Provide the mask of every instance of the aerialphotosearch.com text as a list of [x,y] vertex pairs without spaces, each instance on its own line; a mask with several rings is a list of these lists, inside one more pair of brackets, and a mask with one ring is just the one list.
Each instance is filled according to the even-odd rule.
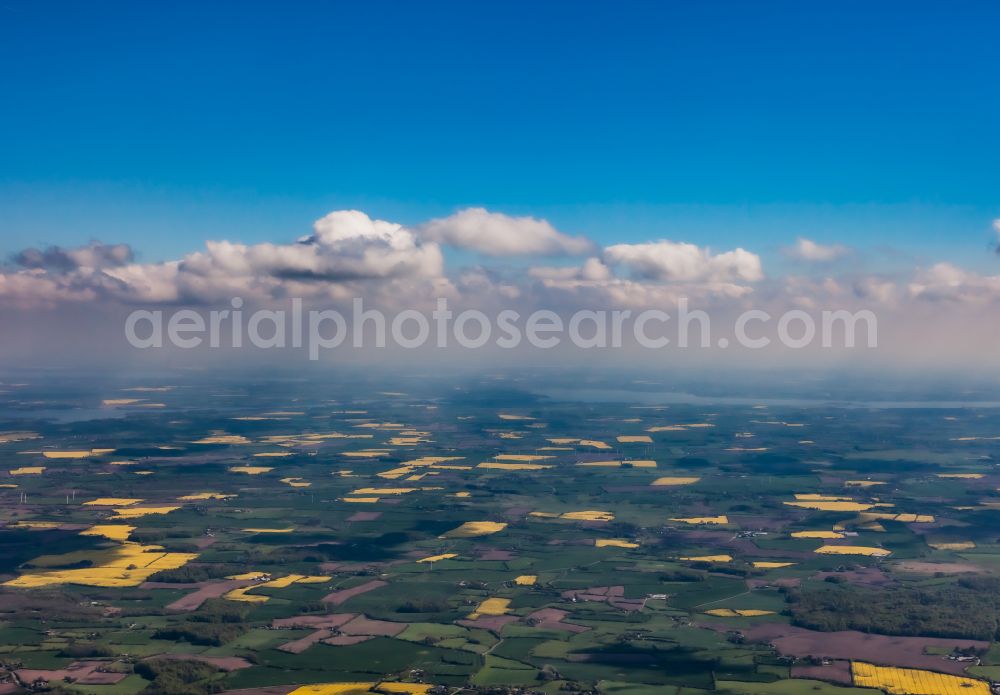
[[225,309],[134,310],[126,319],[124,329],[128,344],[138,349],[154,349],[169,346],[182,349],[211,348],[305,349],[310,360],[318,360],[324,351],[347,347],[419,349],[424,347],[478,349],[491,345],[509,350],[526,344],[536,349],[551,349],[566,343],[581,349],[619,348],[632,344],[646,349],[683,348],[728,348],[734,345],[755,351],[776,344],[795,350],[813,346],[825,348],[854,348],[862,337],[863,347],[877,348],[877,316],[868,309],[851,312],[843,309],[808,312],[797,308],[774,316],[761,309],[749,309],[728,320],[725,336],[713,338],[711,314],[703,310],[691,308],[687,299],[680,298],[671,312],[662,309],[628,310],[578,310],[571,313],[542,309],[524,315],[513,309],[500,310],[492,316],[473,308],[454,313],[445,298],[439,298],[433,311],[426,313],[413,309],[390,312],[364,306],[363,298],[354,298],[350,311],[304,309],[301,298],[290,299],[289,308],[245,310],[242,298],[234,297]]

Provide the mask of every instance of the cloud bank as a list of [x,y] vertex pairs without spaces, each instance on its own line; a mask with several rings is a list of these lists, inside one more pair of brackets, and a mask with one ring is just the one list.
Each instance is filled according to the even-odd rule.
[[223,306],[236,296],[253,306],[277,305],[294,297],[315,308],[341,308],[360,296],[368,305],[390,310],[429,310],[440,296],[459,308],[573,311],[581,309],[617,309],[668,308],[684,297],[701,308],[736,312],[758,307],[773,313],[794,309],[873,309],[904,336],[922,330],[955,338],[984,332],[982,313],[1000,306],[1000,275],[976,272],[943,262],[892,274],[860,273],[831,262],[857,252],[839,244],[823,245],[801,237],[785,253],[803,262],[801,274],[782,276],[767,273],[763,257],[749,248],[712,249],[680,238],[613,244],[603,248],[589,239],[564,233],[542,218],[510,216],[480,208],[471,208],[413,226],[374,218],[358,210],[336,210],[315,221],[308,235],[253,245],[233,240],[211,240],[178,258],[156,263],[140,262],[140,248],[92,241],[78,247],[28,248],[13,254],[0,268],[0,312],[26,324],[63,320],[68,309],[109,313],[138,307]]
[[479,208],[469,208],[444,218],[432,220],[421,226],[421,233],[427,239],[458,248],[476,251],[485,255],[497,257],[512,256],[556,255],[577,256],[592,252],[595,248],[594,243],[583,237],[567,235],[558,231],[547,221],[530,217],[513,217]]
[[802,261],[816,263],[828,263],[842,258],[850,253],[850,249],[842,244],[825,245],[815,242],[809,239],[800,237],[792,247],[786,249],[786,254],[790,257]]

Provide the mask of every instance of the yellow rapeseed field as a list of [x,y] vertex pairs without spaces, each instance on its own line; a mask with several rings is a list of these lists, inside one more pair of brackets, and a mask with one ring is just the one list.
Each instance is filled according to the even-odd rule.
[[42,473],[47,469],[42,466],[27,466],[9,470],[9,474],[13,476],[30,475],[37,475]]
[[446,553],[442,554],[430,556],[420,559],[415,562],[419,563],[434,563],[439,561],[453,558],[458,555],[455,553]]
[[[477,468],[486,469],[513,470],[517,470],[534,471],[552,468],[552,465],[547,465],[527,463],[514,463],[492,462],[479,463]],[[546,457],[538,457],[541,458],[548,458]]]
[[933,515],[906,513],[865,512],[861,512],[858,517],[860,522],[868,522],[884,520],[890,520],[908,523],[934,523],[935,519]]
[[252,442],[245,437],[238,435],[216,434],[191,442],[194,444],[219,444],[236,445],[249,444]]
[[91,450],[86,450],[84,451],[43,451],[42,453],[45,458],[50,459],[79,459],[88,457],[92,455]]
[[285,588],[305,578],[305,575],[290,574],[285,576],[276,578],[258,586],[260,587],[273,588]]
[[519,454],[501,454],[494,457],[496,461],[521,462],[533,462],[542,460],[546,460],[554,458],[553,456],[545,455]]
[[387,479],[396,479],[412,473],[416,468],[412,466],[403,466],[382,472],[375,474],[379,477]]
[[375,497],[369,496],[367,497],[346,497],[340,498],[341,501],[351,503],[377,503],[380,498],[376,496]]
[[416,436],[410,437],[400,436],[390,437],[389,444],[393,446],[414,446],[424,442],[431,441],[422,437]]
[[289,695],[369,695],[376,684],[372,683],[347,682],[341,683],[317,684],[302,686],[292,691]]
[[367,487],[358,489],[349,494],[352,496],[367,496],[394,495],[399,495],[411,493],[418,490],[420,488],[406,488],[402,487],[398,488],[379,488]]
[[13,524],[14,527],[41,530],[51,529],[60,527],[63,523],[54,521],[36,521],[29,520],[25,521],[20,521]]
[[372,692],[377,693],[384,693],[388,695],[427,695],[431,688],[435,687],[434,684],[402,683],[400,682],[384,682],[376,685]]
[[784,501],[785,505],[808,509],[823,511],[864,511],[872,508],[873,504],[868,504],[851,501]]
[[511,599],[493,597],[482,601],[473,613],[469,614],[468,618],[473,621],[482,615],[496,616],[504,615],[507,611]]
[[254,466],[234,466],[227,469],[231,472],[238,473],[243,473],[249,475],[258,475],[272,471],[274,467]]
[[654,486],[672,486],[693,484],[700,481],[701,477],[669,476],[665,476],[656,479],[650,484]]
[[15,432],[8,432],[0,433],[0,444],[11,443],[40,438],[40,435],[34,432],[20,431]]
[[947,479],[982,479],[985,475],[981,473],[939,473],[936,477]]
[[235,497],[237,495],[231,494],[226,494],[214,492],[199,492],[179,497],[178,499],[186,501],[196,501],[216,499],[219,500]]
[[122,541],[127,541],[129,534],[137,527],[123,524],[98,524],[80,532],[79,535],[88,536],[102,536],[111,540]]
[[469,538],[493,534],[503,530],[507,527],[507,523],[487,521],[471,521],[464,523],[458,527],[446,533],[443,537],[452,538]]
[[152,514],[166,514],[181,508],[178,506],[161,506],[157,507],[138,507],[114,508],[115,515],[111,517],[112,520],[129,519],[136,518]]
[[624,435],[616,437],[619,443],[652,443],[652,439],[647,435]]
[[466,457],[456,456],[424,456],[416,459],[409,460],[402,463],[401,465],[409,467],[418,466],[426,466],[458,460],[464,459]]
[[794,538],[807,539],[839,539],[844,538],[843,534],[835,531],[815,530],[810,531],[801,531],[793,532],[789,535]]
[[[164,552],[161,546],[144,546],[136,543],[126,542],[121,545],[104,549],[77,551],[61,555],[38,557],[30,562],[35,568],[5,583],[6,587],[35,588],[63,584],[75,584],[100,587],[127,587],[138,586],[151,575],[162,570],[175,569],[196,558],[197,554]],[[89,561],[91,566],[72,569],[45,569],[55,567],[62,567]]]
[[571,438],[550,438],[546,440],[553,444],[560,445],[574,444],[580,446],[588,446],[596,449],[603,450],[611,449],[611,446],[602,441]]
[[628,549],[639,548],[639,543],[628,541],[624,539],[595,539],[595,547],[599,548],[608,547],[615,547]]
[[614,520],[614,515],[610,512],[588,510],[584,511],[580,511],[561,513],[538,511],[530,512],[528,516],[539,518],[560,518],[569,520],[588,521],[610,521]]
[[537,575],[522,575],[517,577],[516,577],[514,581],[516,585],[521,586],[530,586],[534,585],[537,581]]
[[304,481],[300,478],[296,477],[288,477],[280,479],[280,482],[284,483],[292,487],[299,488],[310,487],[312,483]]
[[972,541],[957,541],[955,542],[927,542],[929,547],[939,550],[947,550],[951,551],[962,550],[969,550],[975,548],[976,544]]
[[890,555],[891,551],[882,548],[862,546],[840,545],[825,545],[815,550],[814,553],[834,555],[862,555],[867,556],[882,557]]
[[607,460],[603,461],[597,461],[576,463],[577,466],[590,467],[621,467],[627,465],[636,468],[655,468],[657,463],[653,460],[632,460],[628,461],[616,460]]
[[256,603],[261,603],[269,601],[269,597],[261,595],[255,595],[246,593],[259,584],[255,586],[245,587],[234,589],[224,594],[222,598],[229,600],[241,602]]
[[[247,587],[238,588],[225,593],[223,598],[230,600],[243,602],[262,603],[269,600],[269,596],[247,593],[250,589],[263,588],[276,589],[285,588],[294,584],[322,583],[330,580],[331,576],[318,576],[291,574]],[[269,576],[264,573],[249,572],[242,575],[232,575],[229,579],[255,579]]]
[[911,523],[935,523],[935,515],[907,513],[901,513],[894,516],[893,520],[900,522]]
[[678,558],[683,561],[700,562],[731,562],[733,559],[731,555],[725,554],[719,554],[715,555],[693,556],[682,557]]
[[752,567],[759,569],[777,569],[795,565],[798,563],[785,562],[759,561],[752,562]]
[[728,517],[725,515],[718,515],[720,516],[708,517],[671,518],[670,521],[695,525],[697,524],[720,525],[724,525],[729,523]]
[[588,510],[580,511],[567,512],[560,515],[560,518],[569,520],[592,521],[611,521],[615,518],[613,513],[605,511]]
[[106,497],[104,498],[99,498],[83,503],[86,506],[130,506],[144,501],[143,499],[131,498],[116,498]]
[[925,670],[878,666],[863,662],[852,662],[852,673],[855,686],[873,688],[883,690],[891,695],[991,695],[989,685],[984,681],[966,677],[938,673]]
[[706,614],[718,617],[757,617],[776,614],[772,611],[753,609],[743,609],[717,608],[705,611]]

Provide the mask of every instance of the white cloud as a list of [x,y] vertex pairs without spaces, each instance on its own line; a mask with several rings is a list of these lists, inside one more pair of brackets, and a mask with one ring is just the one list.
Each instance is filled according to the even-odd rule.
[[[515,263],[446,270],[438,239],[498,255],[547,252],[576,253],[591,242],[562,235],[542,220],[509,217],[475,208],[416,228],[373,218],[359,211],[335,211],[316,221],[310,234],[286,243],[245,244],[229,240],[207,241],[203,249],[163,263],[135,263],[131,247],[97,242],[74,248],[27,249],[0,268],[0,304],[21,308],[33,306],[144,304],[224,304],[237,295],[252,303],[280,302],[295,296],[316,304],[345,305],[355,296],[381,308],[428,308],[438,296],[471,307],[531,306],[564,309],[662,306],[682,297],[713,307],[749,306],[750,297],[771,307],[837,308],[841,306],[874,306],[903,315],[932,300],[966,304],[975,312],[981,304],[1000,300],[1000,275],[982,275],[945,262],[918,270],[909,278],[806,273],[765,282],[760,257],[742,247],[718,253],[694,244],[664,240],[611,246],[583,258],[577,264],[522,267]],[[799,245],[811,259],[830,258],[829,248],[800,238]]]
[[93,288],[66,282],[59,276],[54,276],[40,269],[31,269],[0,274],[0,297],[6,303],[19,307],[27,307],[39,304],[50,305],[57,303],[72,303],[94,301],[98,296]]
[[[162,304],[221,304],[238,295],[251,302],[279,301],[287,297],[340,302],[359,295],[388,307],[426,302],[436,295],[460,298],[472,304],[505,300],[534,301],[533,292],[560,292],[578,302],[592,297],[603,302],[620,301],[632,306],[673,296],[728,298],[744,296],[752,289],[746,285],[763,277],[758,256],[742,249],[717,254],[694,245],[664,241],[642,244],[619,244],[572,267],[534,267],[526,272],[535,283],[525,283],[524,272],[517,268],[473,268],[446,276],[440,245],[431,239],[440,239],[497,254],[532,253],[574,253],[593,248],[589,241],[560,234],[546,222],[530,218],[515,218],[474,208],[414,229],[349,210],[333,212],[316,221],[310,234],[290,243],[245,244],[229,240],[206,241],[204,249],[164,263],[136,263],[128,246],[107,246],[96,242],[80,249],[30,250],[18,256],[20,267],[0,268],[0,297],[19,302],[55,303],[75,300]],[[616,275],[615,268],[629,276]]]
[[547,220],[530,217],[514,217],[480,208],[467,208],[448,217],[431,220],[420,227],[423,235],[429,240],[455,247],[472,250],[491,256],[562,255],[582,255],[594,250],[594,243],[583,237],[567,235],[556,230]]
[[676,282],[713,282],[717,283],[754,282],[763,278],[760,257],[741,248],[714,255],[709,249],[686,243],[661,240],[647,243],[614,245],[605,249],[604,260],[608,265],[624,265],[636,276],[643,279]]
[[134,264],[107,270],[91,279],[102,292],[118,299],[129,302],[142,302],[163,303],[176,302],[181,296],[181,287],[179,281],[179,263],[175,261],[161,264]]
[[126,244],[107,245],[97,241],[91,241],[88,245],[71,248],[52,246],[43,249],[29,248],[18,253],[13,259],[16,264],[28,268],[42,268],[66,271],[82,268],[98,268],[119,266],[133,261],[133,250]]
[[830,262],[841,258],[850,253],[850,248],[840,244],[826,245],[820,244],[809,239],[800,237],[793,247],[786,249],[787,255],[798,260],[810,262]]
[[611,269],[598,258],[591,257],[587,259],[581,266],[559,267],[534,267],[529,269],[529,275],[535,279],[544,280],[564,280],[602,281],[611,279],[612,275]]
[[153,264],[131,263],[132,253],[126,245],[108,246],[97,244],[68,250],[55,247],[41,251],[30,249],[16,256],[14,261],[27,269],[0,273],[0,297],[15,297],[24,302],[33,297],[40,303],[58,301],[84,291],[92,297],[102,296],[126,302],[220,302],[234,296],[263,300],[292,296],[343,297],[348,286],[355,295],[365,293],[364,284],[378,281],[389,287],[396,280],[414,280],[432,284],[443,277],[443,258],[438,244],[423,241],[402,225],[373,219],[358,211],[337,211],[315,222],[313,234],[288,244],[265,243],[249,245],[226,241],[206,241],[205,250],[191,253],[176,261]]
[[965,270],[947,262],[942,262],[925,269],[918,270],[909,286],[910,295],[916,298],[930,300],[945,300],[962,303],[983,303],[1000,299],[1000,275],[988,276]]
[[191,254],[182,260],[181,271],[207,276],[220,272],[226,275],[329,280],[336,281],[407,276],[435,277],[443,273],[443,259],[437,244],[420,242],[411,231],[398,224],[372,219],[360,211],[336,211],[316,221],[313,235],[300,238],[296,244],[260,244],[249,246],[225,241],[207,242],[206,251]]
[[[230,298],[241,296],[249,306],[282,307],[293,297],[302,297],[307,308],[334,308],[347,312],[354,297],[362,297],[366,307],[393,312],[408,307],[430,314],[439,298],[447,298],[454,313],[470,307],[489,313],[511,308],[525,316],[535,309],[551,309],[565,316],[574,311],[660,308],[672,314],[678,300],[687,298],[691,306],[711,312],[713,327],[752,307],[777,315],[794,307],[813,312],[842,309],[875,311],[879,319],[880,353],[895,361],[926,354],[929,364],[940,364],[946,355],[996,355],[989,347],[1000,339],[996,326],[982,318],[1000,306],[1000,277],[942,262],[904,273],[864,274],[843,264],[824,264],[852,251],[839,245],[827,246],[803,239],[785,252],[807,261],[797,274],[765,278],[760,257],[742,247],[717,253],[708,248],[668,240],[615,244],[602,251],[584,239],[565,236],[543,220],[512,217],[475,209],[413,227],[371,218],[360,211],[335,211],[316,221],[307,235],[282,242],[247,244],[234,240],[208,240],[201,249],[162,263],[138,263],[129,245],[94,242],[78,247],[38,247],[13,255],[0,268],[0,311],[22,336],[24,326],[44,326],[48,337],[65,327],[75,351],[82,353],[78,336],[103,349],[110,331],[121,331],[117,317],[138,305],[149,308],[204,304],[213,308],[228,307]],[[483,265],[446,269],[440,243],[459,245],[495,256],[575,254],[530,266],[521,259],[483,261]],[[29,342],[26,354],[61,340],[49,337]],[[992,227],[1000,236],[1000,219]]]
[[630,308],[637,309],[670,307],[680,299],[685,298],[703,307],[722,305],[745,297],[753,291],[747,286],[730,283],[672,283],[668,284],[645,282],[624,278],[611,278],[600,280],[590,280],[579,277],[541,279],[541,287],[544,292],[543,298],[552,301],[544,303],[546,307],[554,306],[573,310],[583,308]]
[[[529,276],[537,281],[545,299],[553,305],[571,309],[599,307],[613,308],[617,307],[644,308],[668,306],[683,297],[706,305],[730,302],[745,297],[754,290],[749,286],[729,281],[730,272],[719,270],[730,265],[733,257],[721,254],[711,259],[728,256],[708,271],[674,273],[670,282],[662,282],[662,273],[656,273],[659,277],[649,278],[638,272],[636,278],[616,277],[613,268],[597,257],[588,258],[581,266],[559,267],[534,267],[529,269]],[[746,274],[756,277],[756,273],[749,267]]]
[[491,299],[498,299],[502,301],[519,299],[522,295],[521,289],[516,283],[505,280],[498,272],[481,267],[467,269],[460,273],[456,281],[457,297],[466,300],[470,299],[481,307],[484,301]]
[[899,298],[900,289],[895,282],[882,278],[872,276],[859,279],[853,283],[852,288],[856,297],[882,304],[891,304]]
[[374,220],[364,213],[356,210],[333,211],[315,222],[313,226],[314,234],[299,239],[300,243],[315,243],[332,248],[361,241],[368,243],[376,243],[389,248],[402,251],[410,250],[416,246],[416,240],[412,232],[399,224],[381,220]]

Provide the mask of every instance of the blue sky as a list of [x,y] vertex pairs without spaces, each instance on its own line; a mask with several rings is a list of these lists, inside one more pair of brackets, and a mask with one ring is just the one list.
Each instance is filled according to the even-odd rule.
[[97,3],[0,0],[0,92],[6,105],[0,112],[0,253],[45,243],[129,242],[150,262],[179,256],[213,237],[250,242],[293,239],[329,210],[354,207],[383,218],[414,223],[471,205],[547,218],[567,233],[587,235],[602,244],[664,237],[723,249],[741,245],[768,256],[800,236],[874,249],[870,263],[915,265],[933,258],[995,272],[990,222],[1000,216],[1000,79],[1000,5],[993,3],[734,2],[502,3]]

